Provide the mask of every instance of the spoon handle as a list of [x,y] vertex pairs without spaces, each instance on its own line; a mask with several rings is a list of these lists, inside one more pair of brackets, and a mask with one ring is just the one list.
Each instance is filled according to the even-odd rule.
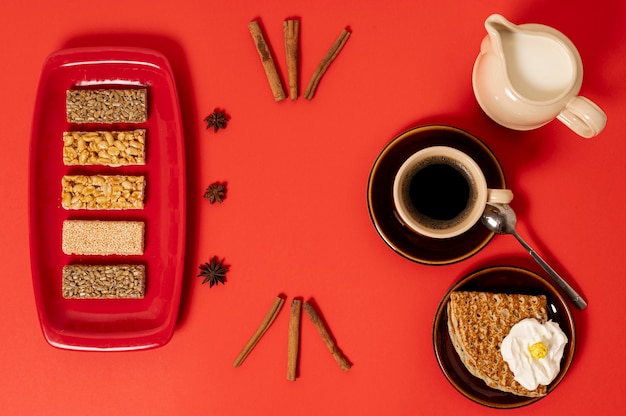
[[533,250],[516,232],[512,232],[514,236],[529,253],[533,258],[567,294],[578,308],[582,310],[587,306],[586,302],[564,279],[559,276],[557,272],[552,269],[552,267],[547,264],[540,255]]

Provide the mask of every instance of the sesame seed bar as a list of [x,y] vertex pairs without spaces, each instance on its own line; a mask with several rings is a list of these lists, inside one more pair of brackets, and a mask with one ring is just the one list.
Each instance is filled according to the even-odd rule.
[[69,131],[63,132],[63,163],[68,166],[75,165],[97,165],[112,166],[145,165],[145,128],[129,131]]
[[64,209],[71,210],[79,209],[100,210],[144,209],[144,189],[145,181],[143,176],[115,175],[95,175],[91,176],[79,175],[67,175],[62,177],[62,205]]
[[145,296],[145,265],[138,265],[123,264],[119,265],[65,265],[62,270],[62,294],[65,299],[140,299]]
[[62,230],[62,252],[69,255],[75,254],[80,255],[141,255],[144,251],[144,234],[145,224],[141,221],[110,221],[88,220],[64,220]]
[[71,89],[66,91],[66,117],[68,122],[77,123],[139,123],[147,121],[147,88],[109,89],[93,89],[81,88],[79,89]]

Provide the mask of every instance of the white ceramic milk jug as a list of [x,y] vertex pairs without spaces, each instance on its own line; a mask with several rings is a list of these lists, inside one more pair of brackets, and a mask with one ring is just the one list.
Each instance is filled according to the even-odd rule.
[[485,25],[488,35],[482,40],[480,53],[473,68],[473,87],[476,98],[483,111],[496,122],[508,128],[519,130],[530,130],[540,127],[557,118],[580,136],[587,138],[595,136],[606,126],[606,115],[598,106],[588,99],[578,95],[581,87],[583,72],[581,58],[573,43],[562,33],[548,26],[537,24],[514,25],[502,16],[495,14],[487,18]]

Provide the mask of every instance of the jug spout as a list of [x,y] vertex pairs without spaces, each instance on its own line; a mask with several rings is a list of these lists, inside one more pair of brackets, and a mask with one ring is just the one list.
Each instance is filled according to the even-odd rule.
[[491,44],[490,46],[496,50],[501,50],[502,46],[502,38],[511,33],[518,31],[518,26],[514,24],[501,15],[499,14],[493,14],[486,19],[484,24]]
[[485,22],[485,27],[489,35],[493,37],[500,37],[502,32],[512,32],[517,31],[518,26],[514,24],[501,15],[499,14],[493,14],[487,18]]
[[500,14],[491,14],[485,21],[484,25],[488,35],[483,41],[481,45],[481,53],[495,53],[499,55],[502,50],[502,38],[506,36],[507,33],[511,33],[518,30],[517,26],[512,23]]

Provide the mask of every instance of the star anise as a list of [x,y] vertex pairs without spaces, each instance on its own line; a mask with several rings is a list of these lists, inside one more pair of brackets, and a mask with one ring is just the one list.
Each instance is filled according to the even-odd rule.
[[201,271],[198,277],[203,277],[202,285],[209,282],[209,288],[220,283],[225,284],[225,276],[228,271],[230,266],[223,264],[224,259],[218,260],[217,256],[214,256],[209,262],[205,262],[204,264],[199,266]]
[[213,127],[215,133],[220,129],[226,129],[227,123],[230,119],[226,116],[224,111],[218,111],[216,108],[211,114],[204,119],[207,124],[206,129]]
[[225,197],[226,193],[226,183],[215,182],[206,188],[205,192],[203,197],[208,199],[211,204],[216,203],[214,202],[222,203]]

